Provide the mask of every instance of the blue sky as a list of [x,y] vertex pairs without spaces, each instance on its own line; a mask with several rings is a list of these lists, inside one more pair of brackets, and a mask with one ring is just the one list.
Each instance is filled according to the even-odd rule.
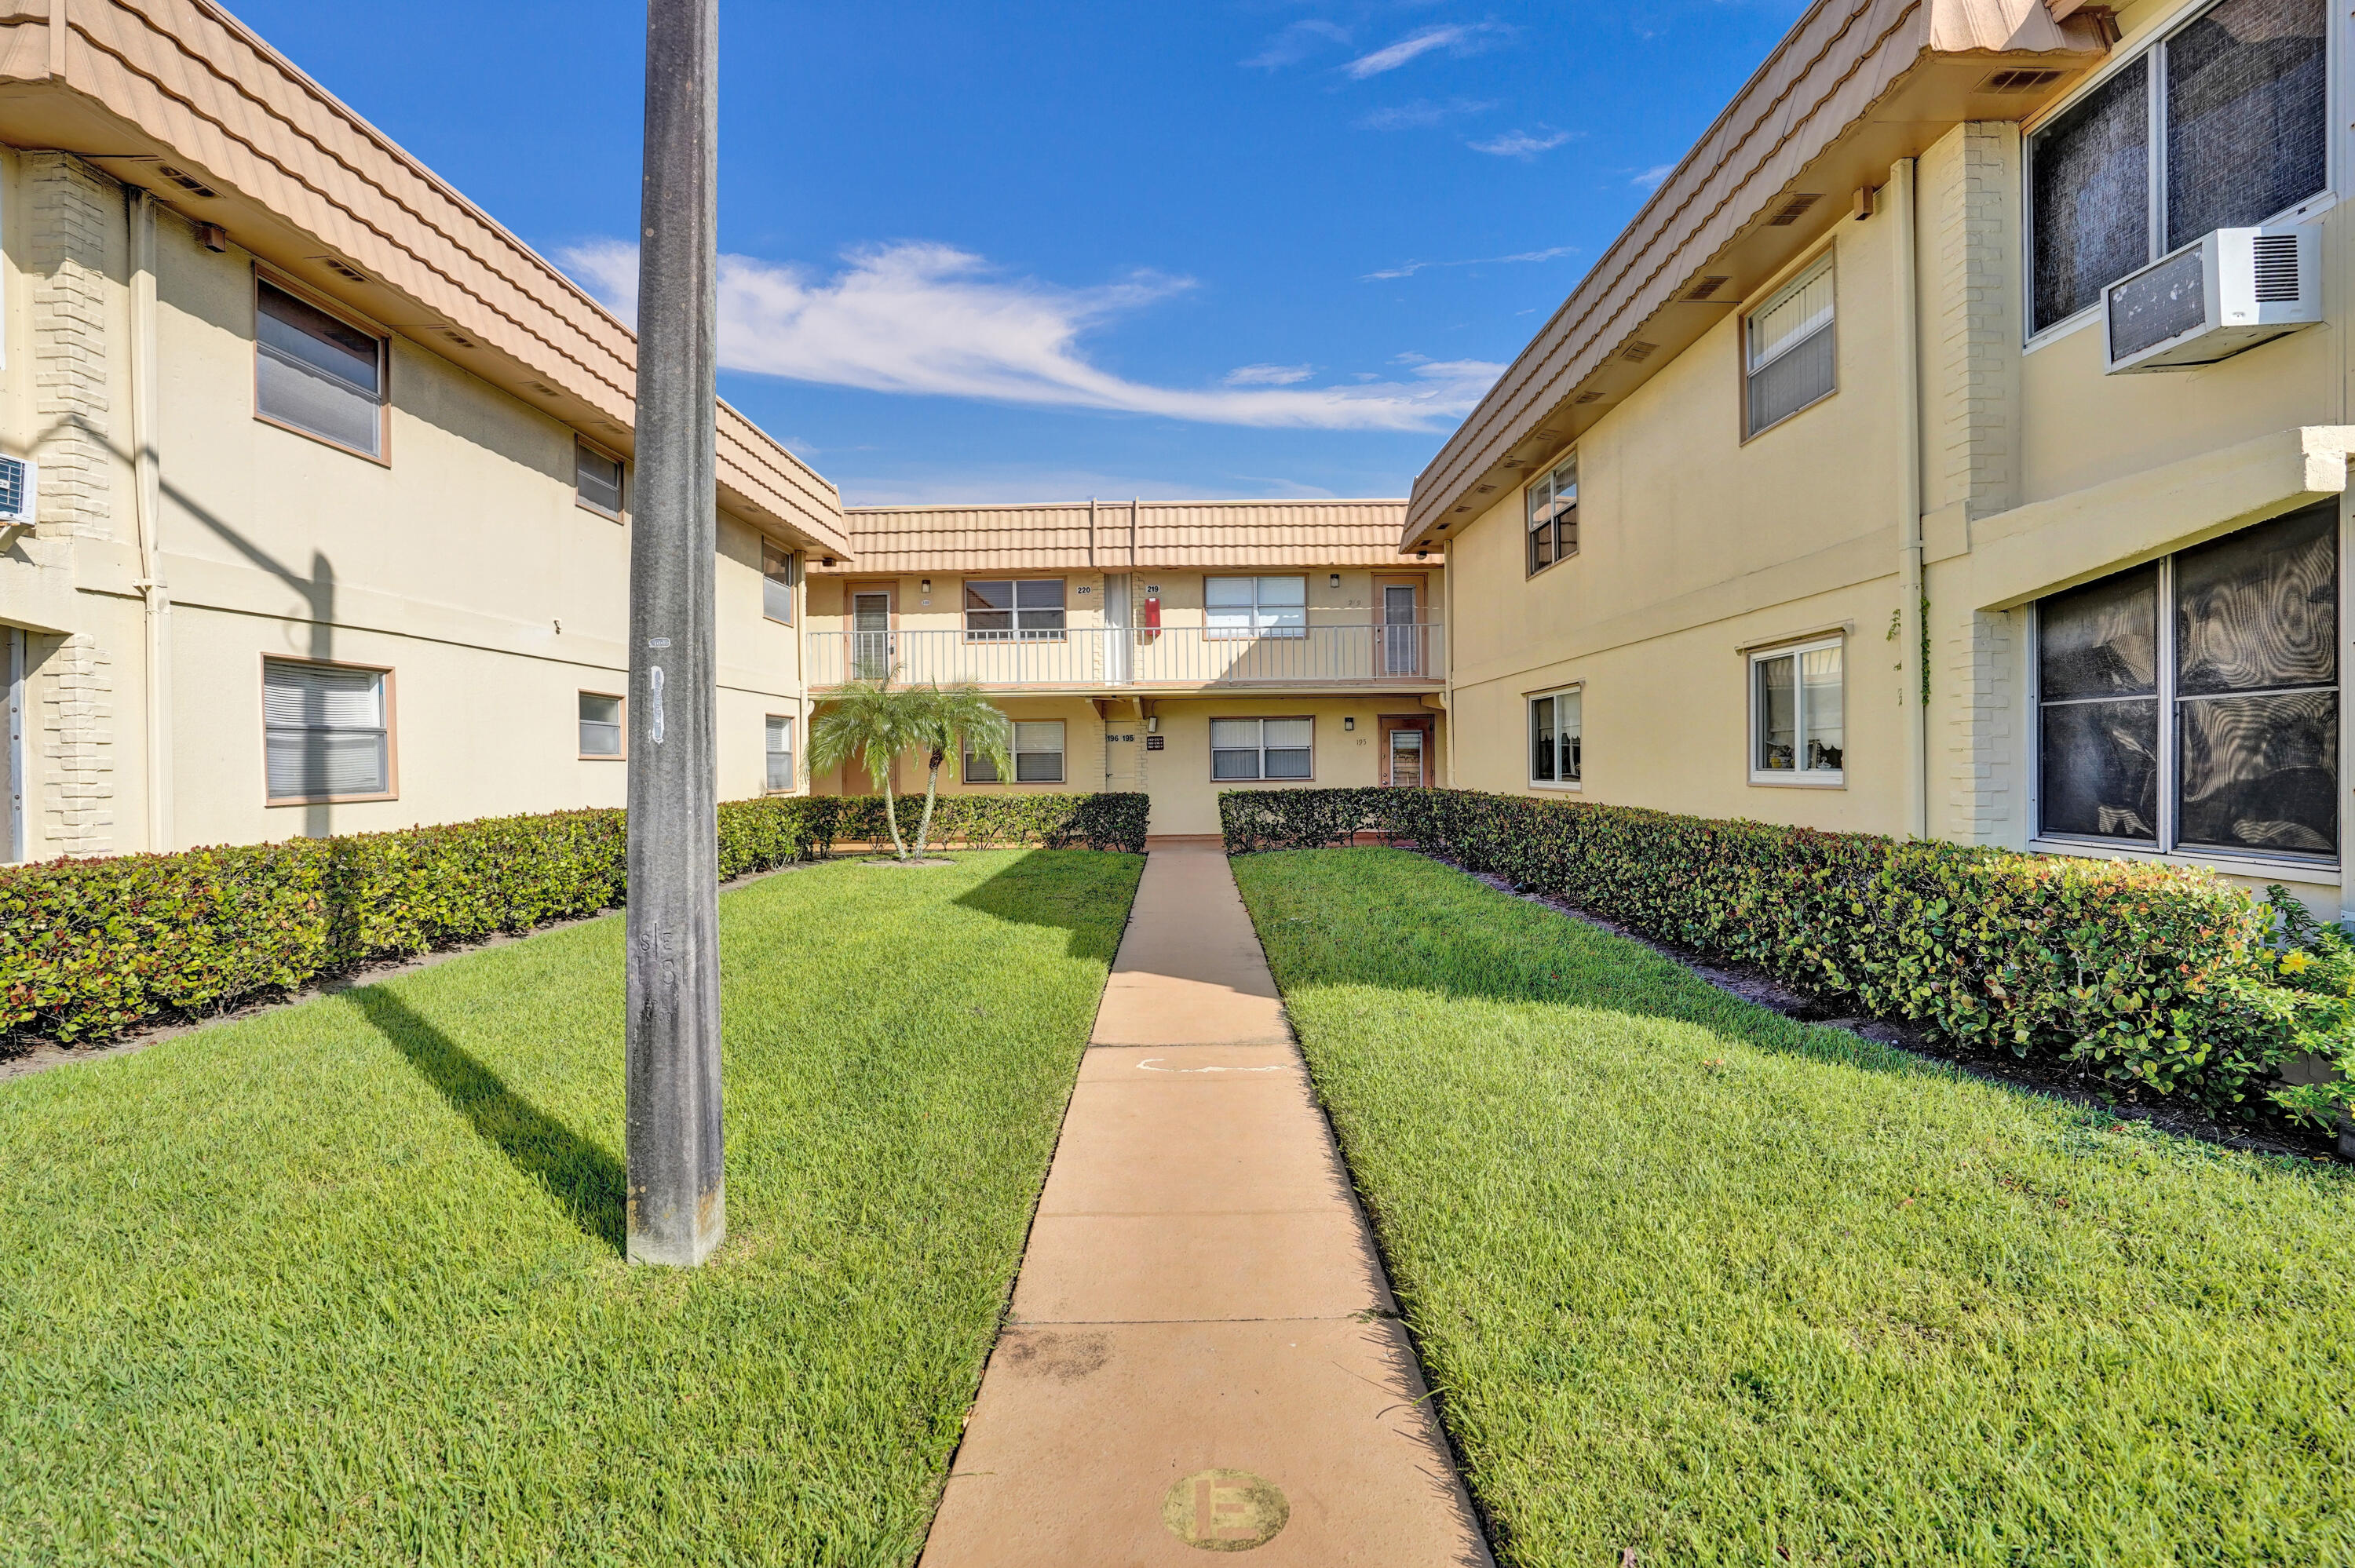
[[[1224,0],[798,5],[722,0],[723,394],[861,503],[1146,496],[1397,495],[1801,11],[1799,0],[1678,0],[1534,5]],[[476,0],[461,14],[338,0],[243,0],[239,14],[282,51],[600,296],[626,310],[637,199],[644,9],[599,0]]]

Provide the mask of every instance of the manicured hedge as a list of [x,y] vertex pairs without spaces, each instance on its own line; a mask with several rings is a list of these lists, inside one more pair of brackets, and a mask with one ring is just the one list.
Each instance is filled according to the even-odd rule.
[[2190,1097],[2219,1111],[2252,1110],[2265,1097],[2308,1119],[2322,1120],[2346,1091],[2343,1081],[2323,1096],[2276,1090],[2277,1069],[2310,1052],[2355,1067],[2355,1011],[2347,963],[2315,960],[2344,947],[2336,933],[2293,921],[2294,941],[2277,937],[2275,909],[2204,871],[2139,862],[2054,856],[1683,816],[1637,809],[1454,790],[1230,790],[1220,797],[1225,840],[1231,853],[1347,843],[1362,832],[1412,842],[1691,949],[1748,963],[1864,1014],[1913,1020],[1963,1045],[2078,1062],[2122,1090]]
[[[391,832],[54,863],[0,870],[0,1031],[72,1043],[101,1040],[158,1017],[202,1014],[373,960],[405,956],[613,907],[625,901],[625,813],[615,809],[484,820]],[[934,820],[936,841],[1135,850],[1143,848],[1146,796],[968,797],[943,802]],[[724,879],[824,853],[838,840],[888,839],[879,800],[785,797],[724,802],[719,807],[719,872]],[[922,801],[900,803],[910,831]]]

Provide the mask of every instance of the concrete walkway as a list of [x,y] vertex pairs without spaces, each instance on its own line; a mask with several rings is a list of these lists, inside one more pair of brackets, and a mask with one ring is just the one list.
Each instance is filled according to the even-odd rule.
[[1134,1568],[1201,1563],[1197,1552],[1251,1552],[1265,1564],[1487,1565],[1490,1561],[1434,1419],[1369,1237],[1222,852],[1212,845],[1153,850],[1081,1071],[1012,1301],[922,1560],[926,1568]]

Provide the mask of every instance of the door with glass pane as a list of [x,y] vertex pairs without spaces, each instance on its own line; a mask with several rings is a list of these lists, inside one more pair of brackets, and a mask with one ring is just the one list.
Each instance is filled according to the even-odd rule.
[[1420,585],[1409,581],[1379,584],[1380,634],[1379,673],[1386,677],[1411,677],[1423,673],[1419,607]]
[[1424,715],[1384,715],[1380,720],[1382,747],[1381,783],[1397,788],[1424,788],[1431,784],[1433,721]]
[[879,681],[890,673],[892,664],[891,629],[892,594],[888,589],[853,592],[852,599],[851,678],[865,681]]

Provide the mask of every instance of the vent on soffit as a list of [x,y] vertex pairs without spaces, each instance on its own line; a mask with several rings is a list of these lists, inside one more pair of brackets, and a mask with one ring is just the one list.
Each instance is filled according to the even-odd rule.
[[454,328],[445,327],[439,329],[442,335],[452,344],[459,347],[469,348],[476,346],[474,341]]
[[1657,344],[1637,339],[1622,351],[1620,357],[1627,362],[1640,364],[1648,359],[1657,349]]
[[2064,73],[2055,69],[2015,69],[1997,72],[1981,83],[1978,90],[1995,93],[2008,93],[2030,91],[2051,84],[2060,79]]
[[158,163],[156,173],[190,195],[202,198],[214,199],[218,197],[218,192],[186,172],[174,166]]
[[1587,390],[1577,395],[1573,401],[1574,405],[1582,406],[1588,405],[1600,400],[1604,395],[1595,390]]
[[553,398],[560,396],[556,389],[541,382],[535,380],[525,383],[528,389],[541,396]]
[[1823,198],[1821,193],[1798,193],[1788,198],[1767,220],[1769,226],[1783,227],[1794,224]]
[[1706,276],[1697,279],[1678,298],[1681,302],[1701,302],[1709,301],[1731,280],[1726,276]]
[[331,272],[349,281],[357,283],[367,283],[372,281],[367,275],[355,267],[338,258],[328,256],[322,256],[312,259]]

